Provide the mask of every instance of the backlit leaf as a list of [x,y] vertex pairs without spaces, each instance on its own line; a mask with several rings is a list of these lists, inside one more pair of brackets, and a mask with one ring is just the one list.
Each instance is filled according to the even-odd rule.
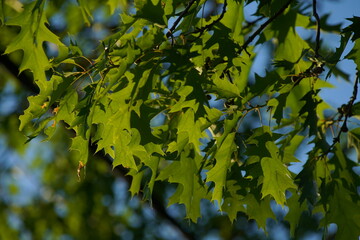
[[17,50],[22,50],[24,54],[20,68],[20,72],[28,69],[33,72],[34,78],[41,90],[45,88],[46,81],[45,70],[48,70],[51,66],[43,48],[43,43],[46,41],[51,42],[60,46],[64,45],[59,40],[58,36],[51,32],[45,25],[48,23],[45,15],[42,10],[43,4],[39,6],[35,1],[30,4],[25,6],[25,8],[23,12],[15,18],[8,20],[7,25],[21,26],[21,30],[12,43],[8,45],[5,51],[6,54],[13,52]]
[[221,204],[223,196],[223,192],[225,187],[227,173],[229,169],[231,162],[233,152],[236,150],[234,142],[235,133],[229,133],[224,140],[217,151],[215,155],[216,163],[214,167],[207,173],[207,181],[213,181],[215,184],[214,193],[213,191],[212,201],[216,200],[219,205]]
[[267,148],[271,154],[271,158],[269,157],[265,157],[261,159],[261,166],[264,173],[264,176],[262,190],[262,194],[263,198],[268,195],[272,195],[277,203],[282,205],[286,203],[285,191],[290,188],[295,188],[296,190],[296,185],[291,177],[290,173],[285,166],[278,157],[278,150],[276,146],[273,142],[267,142],[266,145]]

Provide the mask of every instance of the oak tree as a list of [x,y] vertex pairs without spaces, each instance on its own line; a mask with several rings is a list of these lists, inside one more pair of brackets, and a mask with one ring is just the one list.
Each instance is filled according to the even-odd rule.
[[[241,214],[257,222],[258,227],[266,230],[266,219],[277,219],[272,206],[279,205],[288,209],[284,219],[289,225],[291,235],[296,236],[306,217],[315,217],[324,233],[330,224],[337,224],[336,239],[358,239],[360,232],[360,211],[358,158],[352,159],[351,149],[359,150],[360,130],[355,123],[360,111],[357,101],[360,64],[360,16],[349,16],[345,29],[327,22],[328,15],[319,16],[316,1],[274,0],[270,1],[238,0],[189,0],[81,1],[38,1],[28,1],[21,7],[10,1],[2,1],[0,12],[1,34],[11,36],[2,42],[3,58],[18,64],[18,71],[35,82],[26,82],[37,93],[28,97],[28,105],[20,117],[19,128],[30,141],[40,135],[51,142],[59,128],[66,132],[71,140],[70,149],[77,160],[75,169],[81,182],[86,176],[86,167],[94,153],[110,161],[113,168],[119,168],[131,177],[130,193],[151,202],[156,189],[168,186],[176,187],[167,204],[184,204],[187,217],[195,223],[203,216],[201,209],[203,200],[213,203],[220,213],[226,214],[231,221],[236,221]],[[333,76],[352,83],[353,87],[347,101],[337,108],[326,102],[320,94],[325,89],[333,86],[326,80]],[[337,64],[345,59],[354,61],[356,76],[352,79]],[[329,48],[324,40],[328,32],[339,37],[338,48]],[[251,22],[244,11],[251,6],[256,6]],[[269,56],[259,55],[260,47],[269,49]],[[256,59],[265,58],[266,66],[256,65]],[[299,172],[290,167],[303,161]],[[306,156],[299,159],[299,151],[306,151]],[[261,74],[256,72],[257,68],[267,69]],[[96,19],[109,19],[106,24]]]

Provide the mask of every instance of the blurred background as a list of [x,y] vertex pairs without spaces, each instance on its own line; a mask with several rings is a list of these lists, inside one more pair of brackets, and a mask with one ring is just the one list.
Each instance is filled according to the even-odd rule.
[[[21,60],[21,53],[17,52],[8,56],[3,54],[5,47],[20,29],[2,25],[0,27],[0,207],[0,239],[59,239],[63,240],[82,239],[202,239],[210,240],[223,239],[290,239],[288,223],[283,220],[287,210],[274,204],[272,208],[277,217],[276,221],[272,219],[267,221],[267,233],[244,215],[238,214],[238,220],[231,224],[226,216],[221,214],[209,201],[203,201],[202,212],[203,218],[196,224],[184,220],[185,210],[182,206],[174,205],[167,208],[167,199],[176,189],[171,184],[156,183],[153,200],[145,202],[139,197],[131,197],[128,191],[130,179],[125,174],[124,169],[117,168],[113,170],[109,161],[101,156],[91,155],[85,171],[81,171],[81,180],[77,176],[78,161],[69,148],[71,134],[64,128],[57,128],[55,136],[50,141],[46,141],[40,136],[25,144],[27,138],[18,131],[19,117],[27,106],[27,97],[34,94],[39,90],[32,84],[31,75],[27,72],[19,74],[17,70]],[[118,29],[120,9],[127,4],[125,0],[113,1],[99,1],[95,0],[85,1],[59,1],[55,0],[46,2],[50,29],[58,35],[65,44],[76,42],[86,56],[90,58],[96,57],[96,50],[101,40]],[[332,77],[326,80],[337,87],[333,89],[324,89],[321,93],[323,98],[335,108],[348,101],[352,93],[355,67],[350,61],[342,61],[339,66],[344,73],[341,77]],[[322,17],[329,13],[326,24],[344,27],[350,23],[345,19],[360,15],[360,0],[346,0],[340,1],[328,0],[318,2],[319,13]],[[322,231],[316,229],[320,221],[313,216],[304,216],[299,224],[299,230],[295,239],[306,239],[313,240],[322,239]],[[264,75],[266,69],[271,67],[270,51],[266,45],[256,48],[258,54],[251,74]],[[323,47],[333,49],[339,45],[340,36],[334,34],[322,34]],[[5,14],[20,10],[21,5],[31,1],[3,1]],[[92,11],[92,24],[88,25],[83,15],[85,10],[78,7],[78,3],[85,2]],[[253,15],[256,11],[256,2],[252,2],[245,9],[246,18],[250,21],[259,18]],[[44,44],[49,57],[57,55],[57,49],[50,44]],[[209,0],[208,11],[216,13],[217,3]],[[299,160],[305,160],[306,147],[299,155]],[[302,29],[296,29],[305,38],[309,33]],[[291,169],[295,172],[300,172],[301,164]]]

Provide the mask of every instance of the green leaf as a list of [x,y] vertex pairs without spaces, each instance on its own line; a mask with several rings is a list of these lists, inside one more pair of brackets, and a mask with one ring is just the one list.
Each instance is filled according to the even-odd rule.
[[298,150],[300,145],[303,141],[305,137],[301,135],[296,135],[299,133],[296,131],[293,132],[295,133],[289,135],[287,139],[284,139],[284,143],[280,149],[283,163],[288,164],[290,164],[294,162],[301,162],[295,157],[297,150]]
[[318,90],[315,92],[312,90],[307,93],[301,98],[301,101],[305,101],[305,105],[300,109],[299,114],[300,115],[307,113],[306,118],[306,119],[303,126],[304,128],[309,127],[309,134],[312,135],[316,135],[317,131],[317,127],[318,117],[316,109],[318,104],[321,102],[315,98],[317,97],[316,96],[320,90]]
[[51,42],[59,46],[63,46],[58,37],[49,30],[44,24],[48,24],[45,14],[43,14],[43,4],[39,5],[35,1],[25,6],[23,13],[16,17],[7,21],[7,25],[16,26],[20,26],[21,30],[14,40],[6,47],[5,55],[18,50],[23,50],[23,59],[20,68],[20,72],[28,69],[33,72],[34,78],[40,89],[44,89],[47,80],[46,77],[45,72],[51,66],[43,48],[43,43],[46,41]]
[[[153,191],[154,186],[157,175],[158,167],[159,167],[160,157],[156,156],[151,156],[148,160],[144,159],[144,164],[148,166],[151,170],[151,177],[146,187],[144,197],[147,199],[151,200],[151,198]],[[148,152],[151,152],[151,150],[148,150],[149,149],[145,146]]]
[[70,149],[71,150],[75,152],[76,152],[76,158],[74,159],[77,159],[85,165],[86,165],[87,161],[88,161],[89,149],[89,141],[80,136],[77,136],[72,139],[72,143]]
[[165,15],[169,15],[173,14],[174,10],[173,4],[173,0],[168,0],[162,3],[165,4],[164,11],[165,11]]
[[256,74],[255,75],[255,84],[250,86],[250,90],[251,94],[246,97],[246,98],[241,101],[246,102],[248,101],[254,97],[261,96],[266,93],[272,93],[274,89],[273,88],[274,84],[281,80],[280,76],[275,72],[267,72],[265,77],[262,77]]
[[246,212],[249,217],[249,219],[254,219],[258,225],[259,228],[266,229],[266,222],[268,218],[276,219],[274,218],[276,218],[274,214],[271,209],[270,204],[271,198],[269,197],[265,197],[260,200],[256,198],[253,194],[249,193],[248,193],[244,199],[243,202],[245,205],[247,210]]
[[169,113],[181,111],[184,108],[192,108],[196,111],[198,106],[197,106],[195,98],[188,101],[186,99],[193,90],[193,87],[189,86],[185,85],[187,86],[183,86],[177,90],[177,95],[181,96],[180,97],[180,98],[171,108],[169,112]]
[[216,163],[214,167],[207,172],[207,182],[211,181],[215,183],[215,186],[212,197],[212,201],[216,200],[220,207],[222,202],[223,195],[223,191],[225,187],[227,173],[231,164],[232,155],[236,148],[234,140],[235,136],[235,132],[232,133],[228,134],[224,140],[219,147],[219,148],[215,155]]
[[237,219],[237,216],[238,212],[246,212],[245,203],[243,202],[244,196],[240,195],[237,193],[241,188],[241,186],[237,185],[237,182],[233,180],[228,180],[230,181],[226,181],[226,191],[227,191],[229,195],[225,197],[222,206],[222,210],[227,213],[230,220],[232,222]]
[[163,8],[161,5],[161,1],[156,1],[138,0],[136,1],[135,2],[135,6],[137,10],[136,17],[145,19],[154,23],[155,23],[166,26],[165,17],[165,13]]
[[[275,60],[286,60],[290,62],[294,63],[298,62],[302,55],[304,49],[310,48],[308,44],[299,36],[295,30],[296,24],[304,25],[301,20],[303,16],[299,14],[295,9],[291,9],[277,18],[276,18],[269,28],[265,29],[264,33],[267,40],[275,38],[279,45],[276,49]],[[272,2],[271,7],[276,6]],[[275,11],[279,11],[277,7]],[[300,16],[300,21],[298,20]],[[283,3],[280,4],[283,5]]]
[[[28,4],[22,12],[13,7],[20,1],[2,1],[0,8],[0,23],[10,25],[0,29],[1,45],[13,63],[21,64],[20,71],[31,70],[40,89],[39,95],[29,97],[29,106],[21,117],[20,129],[31,139],[43,132],[62,147],[64,133],[60,128],[68,128],[73,136],[71,143],[72,157],[79,161],[79,171],[89,158],[89,145],[96,147],[97,156],[107,155],[113,159],[113,167],[121,165],[132,179],[129,189],[132,196],[141,192],[144,199],[150,201],[165,193],[157,203],[184,204],[187,218],[196,221],[200,216],[208,216],[200,211],[204,201],[212,202],[233,221],[242,219],[255,220],[258,226],[266,231],[268,218],[281,220],[281,216],[272,211],[273,203],[287,205],[289,211],[284,220],[289,222],[290,231],[294,238],[303,237],[302,221],[322,219],[323,228],[332,222],[339,225],[338,237],[345,239],[357,237],[359,233],[358,214],[360,178],[357,169],[359,164],[347,158],[345,146],[328,142],[331,131],[328,127],[339,122],[339,114],[328,115],[332,107],[322,100],[319,90],[331,85],[317,77],[313,64],[325,63],[337,77],[347,75],[335,65],[341,60],[350,40],[354,41],[354,46],[345,58],[353,60],[359,69],[359,17],[351,18],[352,24],[341,32],[338,49],[329,50],[321,43],[319,47],[313,41],[316,34],[316,22],[306,15],[308,4],[295,0],[283,12],[279,12],[290,0],[258,1],[253,14],[259,18],[250,23],[244,17],[245,6],[256,1],[230,0],[226,1],[135,0],[132,5],[123,0],[55,1],[36,0]],[[267,58],[262,59],[264,67],[271,67],[264,75],[253,74],[257,67],[252,65],[262,56],[256,54],[261,46],[270,51]],[[309,155],[298,175],[289,171],[289,165],[298,161],[297,154],[303,155],[303,145],[307,145]],[[327,25],[329,15],[321,14],[321,32],[330,32],[340,37],[340,25]],[[360,152],[360,130],[356,128],[348,132],[348,144]],[[49,29],[56,29],[57,36],[66,37],[67,31],[76,37],[78,43],[65,47]],[[118,28],[107,29],[108,16],[121,10]],[[95,169],[89,169],[89,178],[106,172],[95,160]],[[230,238],[231,224],[220,226],[221,237]],[[49,27],[46,17],[56,20],[63,15],[65,23]],[[304,39],[298,34],[299,27],[314,34],[312,38]],[[360,103],[355,103],[350,111],[354,117],[360,115]],[[254,40],[244,53],[240,54],[245,39]],[[171,37],[165,33],[173,26],[175,19],[180,19]],[[320,48],[321,56],[327,56],[324,61],[313,55],[316,46]],[[59,56],[50,61],[45,53],[52,53],[56,47]],[[1,93],[7,93],[7,84],[0,82]],[[92,13],[101,17],[92,26]],[[295,76],[305,77],[299,84],[294,84]],[[102,198],[98,196],[91,203],[101,202]],[[99,42],[98,36],[110,33]],[[14,131],[2,128],[1,134]],[[6,73],[3,78],[7,81],[11,78]],[[16,94],[23,95],[15,85]],[[113,185],[103,184],[105,190]],[[109,23],[118,20],[114,15]],[[0,74],[7,65],[4,61]],[[326,34],[320,37],[326,43]],[[88,32],[96,34],[86,38]],[[221,11],[226,2],[226,12]],[[212,8],[208,2],[216,3]]]
[[265,157],[261,159],[261,166],[264,173],[263,183],[262,190],[262,194],[263,198],[268,195],[274,196],[275,201],[279,204],[284,205],[286,201],[285,191],[290,188],[297,188],[292,178],[290,173],[285,166],[278,157],[278,149],[273,142],[267,142],[266,147],[269,151],[271,153],[271,157]]
[[155,25],[148,30],[142,32],[144,32],[143,36],[139,37],[137,41],[137,45],[144,51],[150,49],[154,46],[158,44],[164,40],[165,36],[163,32],[163,29],[156,25]]
[[[138,152],[133,153],[139,156],[144,164],[151,169],[151,176],[147,183],[146,181],[145,187],[142,183],[144,179],[145,171],[149,168],[143,167],[138,171],[132,168],[129,171],[127,175],[131,175],[133,178],[129,190],[132,196],[138,194],[142,189],[144,193],[143,198],[146,200],[151,200],[151,196],[153,191],[154,184],[156,179],[158,167],[160,160],[159,156],[152,155],[154,152],[160,155],[164,155],[164,154],[160,146],[153,143],[148,143],[150,144],[145,145],[145,150],[146,148],[147,153],[146,155]],[[141,159],[141,154],[143,156]],[[149,155],[150,157],[145,156]],[[135,141],[139,141],[139,139]],[[139,136],[136,137],[139,138]]]
[[67,78],[59,76],[53,75],[51,79],[44,84],[40,91],[39,95],[35,96],[28,96],[29,106],[19,118],[21,122],[19,129],[21,132],[25,128],[31,125],[33,119],[40,118],[44,114],[49,111],[50,107],[60,98],[65,94],[68,87],[73,81],[72,77]]
[[357,157],[359,161],[360,159],[360,128],[355,128],[348,132],[348,145],[354,147],[357,153]]
[[338,178],[344,181],[344,186],[350,190],[355,189],[360,185],[360,177],[354,170],[354,169],[357,165],[354,161],[350,160],[344,153],[339,144],[335,145],[334,155],[329,162],[333,164],[334,164],[333,177],[334,178]]
[[186,147],[185,151],[182,152],[179,161],[176,161],[166,168],[162,170],[156,180],[163,180],[168,179],[172,183],[179,183],[176,191],[173,196],[169,200],[169,205],[176,203],[184,204],[186,208],[186,213],[188,218],[195,222],[201,216],[200,211],[200,200],[203,198],[207,198],[208,194],[206,185],[203,185],[198,175],[200,164],[202,157],[195,153],[195,156],[188,155],[192,152],[189,147]]
[[335,64],[335,65],[339,62],[342,55],[349,41],[351,35],[350,33],[346,33],[342,35],[341,36],[340,45],[332,55],[326,59],[328,63]]
[[150,156],[148,152],[146,151],[145,147],[140,144],[141,136],[137,129],[132,128],[130,132],[123,130],[117,133],[118,134],[114,137],[115,157],[113,164],[114,168],[120,164],[126,168],[130,168],[138,171],[140,163],[135,160],[137,159],[141,162],[149,161]]
[[318,196],[319,188],[317,182],[317,163],[314,159],[310,158],[309,159],[304,165],[303,168],[300,173],[296,176],[296,179],[298,183],[299,188],[301,191],[301,193],[299,201],[302,203],[306,200],[311,204],[314,205],[316,204],[318,200]]
[[107,0],[107,5],[108,5],[110,9],[110,13],[112,14],[115,13],[116,9],[120,7],[122,9],[126,9],[126,8],[128,4],[129,3],[125,0]]
[[243,41],[243,35],[241,34],[243,19],[244,21],[243,6],[243,2],[229,1],[228,3],[227,10],[226,14],[224,16],[221,21],[225,26],[231,29],[230,37],[236,42],[238,43],[242,43]]
[[131,168],[127,175],[131,175],[132,177],[131,185],[130,186],[129,190],[131,194],[132,198],[133,197],[137,194],[138,194],[141,188],[141,183],[144,175],[144,171],[137,171]]
[[282,121],[284,117],[284,109],[286,105],[287,98],[289,94],[290,93],[282,93],[284,94],[280,94],[277,98],[273,98],[269,100],[268,105],[270,107],[276,108],[275,109],[273,116],[276,120],[276,122],[279,126]]
[[357,71],[360,71],[360,58],[358,57],[360,53],[360,39],[356,39],[358,40],[355,40],[355,43],[353,48],[352,49],[345,58],[353,60],[354,62],[357,66]]
[[340,46],[337,48],[336,48],[335,52],[328,57],[324,58],[326,59],[326,63],[330,65],[331,67],[327,75],[326,74],[326,78],[328,78],[330,77],[332,73],[336,76],[338,75],[342,75],[345,80],[347,80],[346,73],[342,72],[342,70],[337,67],[337,63],[341,60],[341,57],[349,41],[351,34],[352,33],[346,33],[341,35]]
[[307,211],[308,208],[305,202],[300,202],[300,197],[296,191],[291,191],[292,195],[287,201],[287,206],[289,207],[289,211],[285,217],[284,220],[288,221],[290,224],[290,232],[291,236],[295,236],[295,231],[300,221],[300,219],[303,213]]
[[358,103],[354,103],[351,108],[351,115],[353,116],[360,115],[360,102],[356,102]]
[[334,193],[329,202],[329,210],[326,216],[326,221],[329,223],[337,223],[337,228],[336,237],[339,239],[357,239],[360,235],[360,210],[359,205],[360,203],[358,195],[354,201],[353,197],[351,192],[343,187],[341,183],[337,183],[334,190]]
[[[96,140],[98,140],[97,145],[98,145],[97,150],[106,149],[107,153],[112,156],[115,154],[111,148],[116,145],[117,140],[120,146],[123,144],[119,142],[119,136],[124,134],[127,136],[127,132],[131,132],[131,123],[130,125],[131,115],[129,101],[130,96],[133,89],[134,84],[132,83],[127,84],[125,80],[117,84],[117,88],[112,94],[107,96],[105,92],[103,93],[104,97],[97,100],[105,107],[101,108],[100,105],[95,108],[94,115],[92,123],[100,125],[98,129],[98,134],[101,134],[101,136],[97,136]],[[116,80],[120,81],[116,73],[115,75],[114,73],[112,81],[116,84]],[[121,157],[118,155],[119,159]]]
[[271,155],[266,146],[266,143],[270,141],[275,141],[281,136],[271,132],[270,128],[268,126],[265,126],[254,129],[252,135],[246,140],[247,148],[245,154],[251,158],[251,163],[260,161],[261,158],[266,157],[270,157]]
[[0,25],[1,27],[4,23],[4,11],[3,7],[4,3],[3,0],[0,4]]
[[211,90],[217,92],[220,98],[227,98],[225,99],[238,97],[240,96],[240,92],[237,86],[229,81],[228,79],[224,78],[220,78],[220,77],[216,75],[213,80],[213,83],[215,86],[211,88]]
[[[198,152],[200,152],[200,146],[201,144],[200,139],[206,136],[202,133],[201,128],[201,123],[199,120],[195,120],[195,114],[193,109],[189,108],[186,112],[181,115],[178,125],[178,138],[177,142],[180,146],[184,146],[188,143],[193,144],[193,145]],[[177,149],[179,152],[183,149],[179,148]]]
[[353,33],[353,35],[351,39],[353,42],[359,38],[360,38],[360,17],[356,16],[352,17],[354,18],[347,18],[347,20],[352,21],[352,24],[347,27],[344,30],[343,28],[343,32],[349,32]]
[[232,72],[233,82],[238,86],[236,87],[240,90],[239,91],[241,95],[248,85],[248,80],[252,65],[255,54],[252,54],[252,47],[250,47],[246,50],[253,55],[249,56],[247,54],[237,58],[233,58],[232,63],[237,67],[241,67],[240,71],[239,69],[234,67],[229,70],[231,74]]
[[84,0],[77,0],[78,3],[81,11],[81,14],[86,25],[89,26],[90,26],[93,19],[91,12],[89,8],[89,4]]

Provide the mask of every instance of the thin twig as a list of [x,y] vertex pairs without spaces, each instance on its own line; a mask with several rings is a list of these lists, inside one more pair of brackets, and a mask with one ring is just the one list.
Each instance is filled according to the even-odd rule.
[[272,22],[286,10],[293,0],[289,0],[275,15],[270,18],[257,29],[245,42],[241,47],[237,54],[241,54],[243,50],[250,56],[251,55],[247,50],[248,45],[254,40],[256,36],[257,36]]
[[318,52],[319,52],[320,44],[320,30],[321,28],[319,15],[318,15],[316,7],[317,1],[315,0],[313,0],[313,14],[316,20],[317,24],[316,42],[315,53],[315,58],[318,58],[320,56]]
[[320,56],[319,52],[320,46],[320,28],[321,30],[320,20],[319,16],[317,12],[316,5],[317,4],[316,0],[313,0],[313,14],[316,20],[317,26],[316,38],[315,45],[316,43],[315,50],[315,60],[312,60],[312,64],[311,65],[306,71],[301,73],[297,76],[292,78],[292,80],[294,83],[293,87],[297,86],[300,82],[303,79],[309,77],[315,77],[317,78],[324,70],[323,65],[324,64],[317,60]]
[[345,110],[341,110],[340,114],[339,121],[341,121],[342,117],[345,116],[343,123],[339,132],[336,137],[333,138],[333,142],[330,146],[327,151],[324,152],[324,153],[317,157],[318,159],[325,156],[331,152],[336,144],[340,142],[340,138],[342,133],[345,132],[349,131],[348,130],[347,124],[348,118],[352,116],[352,114],[351,110],[354,103],[356,99],[358,92],[358,85],[360,76],[358,71],[354,82],[353,93],[348,103],[342,107]]
[[199,38],[207,29],[211,29],[212,27],[212,26],[221,21],[221,20],[224,16],[226,12],[227,2],[227,0],[224,0],[224,2],[221,14],[220,15],[218,18],[209,24],[203,27],[199,28],[192,32],[191,33],[191,34],[196,33],[200,33]]
[[196,1],[197,0],[191,0],[188,4],[185,9],[179,16],[175,21],[172,26],[169,30],[167,34],[166,35],[167,37],[171,37],[173,40],[174,36],[173,38],[173,32],[179,23],[182,18],[186,15],[191,7]]

